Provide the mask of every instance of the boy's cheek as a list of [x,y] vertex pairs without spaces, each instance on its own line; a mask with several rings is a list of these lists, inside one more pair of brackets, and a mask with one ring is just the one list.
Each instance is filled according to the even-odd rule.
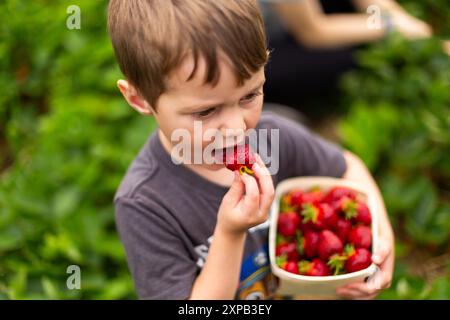
[[254,129],[257,125],[259,121],[262,110],[262,103],[261,101],[261,105],[256,108],[248,111],[250,112],[246,112],[245,118],[245,122],[247,127],[247,131],[249,129]]

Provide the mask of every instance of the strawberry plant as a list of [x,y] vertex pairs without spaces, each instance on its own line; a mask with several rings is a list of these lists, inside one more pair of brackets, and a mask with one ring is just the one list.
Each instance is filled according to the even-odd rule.
[[[342,103],[349,108],[347,112],[342,118],[339,129],[343,144],[362,158],[376,177],[385,199],[397,239],[405,248],[405,256],[416,254],[420,249],[430,256],[440,256],[448,252],[450,237],[450,120],[450,59],[442,50],[440,40],[432,39],[409,42],[394,34],[385,41],[371,46],[358,54],[359,69],[345,75],[342,80],[343,94]],[[397,290],[404,284],[409,283],[410,274],[406,272],[400,276],[394,278],[393,295],[397,297],[411,296],[400,294]],[[419,7],[437,4],[436,9],[443,4],[438,1],[422,2],[404,0]],[[448,277],[448,271],[440,271],[443,277]],[[430,287],[433,279],[429,279],[425,289]],[[386,293],[382,297],[390,295]]]
[[[66,24],[68,3],[64,1],[41,1],[6,0],[0,2],[0,17],[3,21],[0,28],[0,83],[1,87],[0,108],[0,299],[118,299],[135,298],[132,280],[127,267],[123,248],[114,225],[114,210],[112,200],[116,189],[127,167],[156,124],[150,119],[134,115],[117,92],[114,81],[121,77],[106,31],[106,1],[76,1],[81,11],[81,30],[68,30]],[[81,273],[81,290],[70,290],[66,284],[68,277],[67,268],[72,265],[80,266]]]

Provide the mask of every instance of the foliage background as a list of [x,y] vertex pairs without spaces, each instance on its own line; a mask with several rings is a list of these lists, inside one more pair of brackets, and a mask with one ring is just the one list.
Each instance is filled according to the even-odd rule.
[[[112,197],[128,165],[155,126],[151,118],[140,117],[131,112],[115,88],[115,82],[121,75],[116,64],[106,30],[106,1],[78,0],[74,3],[40,0],[33,1],[5,0],[0,3],[0,206],[0,299],[136,299],[123,251],[115,230]],[[450,227],[450,65],[448,57],[442,54],[437,39],[408,43],[397,36],[361,51],[359,58],[361,68],[343,77],[341,106],[337,123],[341,142],[361,156],[377,177],[388,205],[397,236],[397,262],[393,286],[380,296],[389,299],[415,298],[420,299],[431,298],[450,299],[449,231]],[[445,0],[402,0],[403,4],[418,16],[432,22],[438,35],[450,37],[450,10]],[[66,268],[71,264],[80,265],[82,273],[82,290],[67,290],[66,285]],[[81,9],[81,30],[66,29],[67,7],[76,3]]]

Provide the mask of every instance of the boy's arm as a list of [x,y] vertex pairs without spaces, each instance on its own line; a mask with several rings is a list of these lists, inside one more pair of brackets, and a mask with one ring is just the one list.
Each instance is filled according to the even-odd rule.
[[214,235],[204,267],[194,283],[191,294],[190,299],[195,300],[214,300],[218,299],[223,300],[230,300],[234,298],[239,282],[239,278],[246,233],[244,232],[233,234],[227,233],[218,226],[215,230]]
[[358,283],[349,285],[338,289],[338,294],[347,298],[374,298],[381,290],[390,287],[394,265],[394,236],[385,205],[380,191],[377,185],[369,171],[362,161],[355,155],[347,151],[343,153],[346,161],[347,169],[343,177],[363,185],[368,189],[368,192],[374,195],[378,206],[379,224],[379,236],[380,240],[378,249],[374,253],[373,260],[380,268],[380,272],[373,280],[366,283]]
[[262,223],[267,220],[270,207],[274,197],[274,189],[272,179],[267,169],[259,156],[255,154],[257,162],[253,165],[254,177],[246,174],[240,176],[236,170],[234,182],[223,199],[219,209],[217,222],[214,235],[204,267],[194,283],[191,293],[190,299],[234,299],[239,283],[239,279],[246,235],[248,229]]

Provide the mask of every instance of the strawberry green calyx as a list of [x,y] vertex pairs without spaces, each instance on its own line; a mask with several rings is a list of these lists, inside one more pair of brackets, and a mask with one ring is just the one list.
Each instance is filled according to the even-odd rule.
[[278,233],[276,236],[276,245],[278,245],[283,244],[288,242],[288,241],[287,237],[284,236]]
[[354,246],[351,244],[347,244],[344,248],[344,254],[348,257],[349,257],[354,254],[355,250]]
[[298,265],[299,273],[302,274],[306,273],[310,270],[311,266],[311,262],[306,260],[303,260],[298,263]]
[[335,254],[331,256],[327,264],[333,271],[334,269],[334,275],[338,275],[344,268],[345,264],[349,258],[350,257],[355,253],[355,249],[353,245],[349,244],[348,244],[344,247],[343,254]]
[[303,204],[301,214],[304,218],[303,219],[303,223],[305,223],[309,221],[311,221],[314,223],[316,223],[318,214],[318,209],[313,205],[309,203],[305,204]]
[[296,231],[297,249],[301,256],[302,255],[304,254],[304,238],[300,230],[298,230]]
[[280,212],[288,212],[295,211],[295,207],[291,204],[291,197],[289,194],[285,194],[287,195],[282,196],[280,200]]
[[345,255],[333,254],[335,255],[331,256],[327,264],[334,272],[333,275],[338,275],[344,268],[345,263],[348,257],[344,254]]
[[345,214],[346,219],[349,220],[356,217],[357,215],[357,204],[354,200],[348,199],[347,201],[346,199],[343,205],[343,210]]
[[284,268],[287,262],[287,256],[288,255],[284,254],[283,255],[276,257],[276,263],[280,268]]

